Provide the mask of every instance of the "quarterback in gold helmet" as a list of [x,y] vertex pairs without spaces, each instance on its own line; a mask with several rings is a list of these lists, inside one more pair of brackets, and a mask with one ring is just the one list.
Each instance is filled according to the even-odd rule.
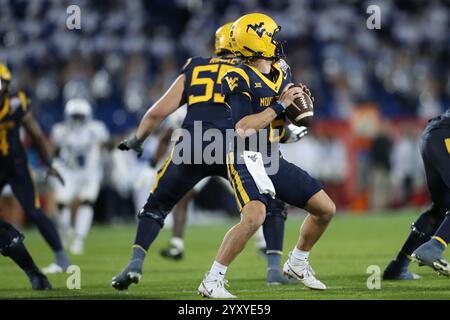
[[[237,133],[236,143],[228,152],[228,163],[230,179],[234,187],[236,201],[241,211],[241,221],[226,234],[212,267],[198,288],[200,294],[213,298],[235,298],[225,287],[227,282],[224,277],[228,267],[243,249],[250,238],[265,221],[271,198],[275,197],[295,207],[303,209],[309,213],[300,230],[299,240],[291,252],[283,268],[284,274],[297,280],[310,289],[325,290],[327,286],[317,279],[308,259],[310,251],[326,229],[335,212],[335,205],[324,191],[320,182],[298,167],[283,158],[276,143],[283,137],[285,131],[273,130],[281,123],[287,121],[285,111],[298,96],[310,93],[305,86],[294,86],[289,65],[282,59],[284,55],[282,43],[279,39],[281,28],[271,17],[260,13],[253,13],[242,16],[231,25],[230,34],[232,51],[244,61],[227,72],[222,79],[222,93],[225,97],[225,102],[230,107],[233,126]],[[267,170],[275,164],[275,172]]]
[[[147,112],[143,118],[133,138],[123,141],[118,148],[122,150],[132,150],[139,154],[142,150],[142,143],[158,127],[162,120],[166,118],[183,104],[188,104],[187,113],[182,125],[183,129],[191,132],[201,124],[201,130],[209,129],[220,130],[223,134],[232,127],[229,108],[224,102],[224,97],[221,93],[221,81],[224,74],[235,67],[241,61],[232,54],[229,33],[232,23],[228,23],[216,30],[215,39],[215,52],[218,57],[195,57],[188,59],[177,78],[168,90]],[[138,283],[142,275],[142,268],[147,251],[155,240],[162,226],[167,215],[176,204],[200,181],[204,178],[212,176],[220,176],[228,180],[228,169],[226,163],[225,142],[223,145],[222,160],[206,163],[202,157],[202,162],[193,165],[194,161],[176,163],[172,157],[181,151],[177,148],[182,148],[182,141],[177,141],[168,158],[164,163],[159,172],[147,202],[138,215],[139,219],[136,237],[132,249],[132,256],[127,266],[112,279],[112,286],[118,290],[127,290],[132,283]],[[163,253],[166,257],[181,258],[184,251],[182,246],[171,241],[171,247]],[[201,141],[199,151],[193,147],[195,153],[204,155],[204,149],[208,147],[208,143]],[[284,203],[277,201],[279,207],[272,210],[284,211]],[[280,267],[276,281],[278,285],[283,277]],[[178,243],[184,241],[174,233],[174,237],[178,238]],[[283,217],[281,211],[279,216],[284,227]],[[270,204],[275,206],[275,200]]]

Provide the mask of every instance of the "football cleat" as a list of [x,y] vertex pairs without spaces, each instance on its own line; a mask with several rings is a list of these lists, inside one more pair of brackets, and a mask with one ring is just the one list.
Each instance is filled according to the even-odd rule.
[[209,276],[208,272],[198,288],[198,294],[204,297],[220,299],[232,299],[237,297],[233,295],[224,287],[228,285],[228,281],[224,279],[218,278],[213,278]]
[[307,260],[305,261],[297,261],[293,262],[291,258],[291,253],[289,253],[289,257],[283,267],[283,271],[285,275],[289,278],[293,278],[299,280],[302,284],[308,288],[315,290],[327,290],[326,285],[324,284],[315,277],[315,273]]
[[111,284],[113,288],[120,291],[127,290],[129,286],[133,283],[138,284],[142,276],[142,271],[137,269],[131,268],[128,265],[123,271],[114,277],[112,279],[112,284]]
[[44,274],[52,274],[61,273],[65,271],[65,269],[60,266],[60,265],[56,263],[53,263],[48,266],[42,269]]
[[289,278],[283,275],[282,271],[279,269],[268,269],[266,281],[268,286],[269,285],[279,285],[294,284],[298,284],[300,281],[294,278]]
[[74,255],[82,255],[84,252],[84,246],[83,241],[78,240],[74,240],[69,249],[70,253]]
[[406,267],[402,267],[397,261],[393,260],[389,264],[384,271],[383,276],[383,280],[418,280],[422,277],[418,275],[409,271]]
[[413,261],[419,264],[419,266],[428,266],[434,269],[438,274],[446,276],[450,276],[450,263],[443,259],[441,255],[443,251],[439,246],[439,244],[435,244],[436,240],[432,239],[425,243],[415,250],[411,256],[412,260]]
[[181,249],[174,246],[170,246],[170,247],[163,249],[160,250],[160,255],[165,258],[175,260],[179,260],[183,259],[184,253],[185,252]]
[[34,273],[29,277],[32,287],[33,290],[43,291],[45,290],[49,290],[53,289],[47,277],[39,271]]

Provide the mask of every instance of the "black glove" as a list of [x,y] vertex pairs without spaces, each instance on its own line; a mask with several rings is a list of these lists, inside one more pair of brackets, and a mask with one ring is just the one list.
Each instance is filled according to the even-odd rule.
[[141,156],[143,152],[142,143],[135,135],[132,139],[126,139],[121,142],[118,146],[118,150],[119,149],[123,151],[134,150],[137,154],[138,157],[142,157]]

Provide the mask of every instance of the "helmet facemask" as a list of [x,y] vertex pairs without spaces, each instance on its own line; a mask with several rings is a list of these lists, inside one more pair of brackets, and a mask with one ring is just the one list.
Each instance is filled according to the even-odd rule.
[[274,60],[278,60],[284,58],[285,58],[284,48],[284,44],[285,46],[287,42],[284,40],[277,40],[279,32],[281,31],[281,26],[279,26],[273,31],[271,43],[275,45],[275,48],[276,46]]

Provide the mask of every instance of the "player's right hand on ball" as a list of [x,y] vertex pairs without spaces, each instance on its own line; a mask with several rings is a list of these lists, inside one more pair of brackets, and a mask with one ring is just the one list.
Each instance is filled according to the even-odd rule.
[[296,86],[295,87],[293,83],[290,83],[285,86],[278,100],[279,101],[283,104],[286,108],[290,106],[296,98],[297,98],[303,93],[303,89],[300,87]]
[[121,142],[118,146],[118,150],[119,149],[123,151],[134,150],[137,154],[138,157],[142,157],[141,156],[143,152],[142,143],[137,137],[133,137],[132,139],[126,139]]

